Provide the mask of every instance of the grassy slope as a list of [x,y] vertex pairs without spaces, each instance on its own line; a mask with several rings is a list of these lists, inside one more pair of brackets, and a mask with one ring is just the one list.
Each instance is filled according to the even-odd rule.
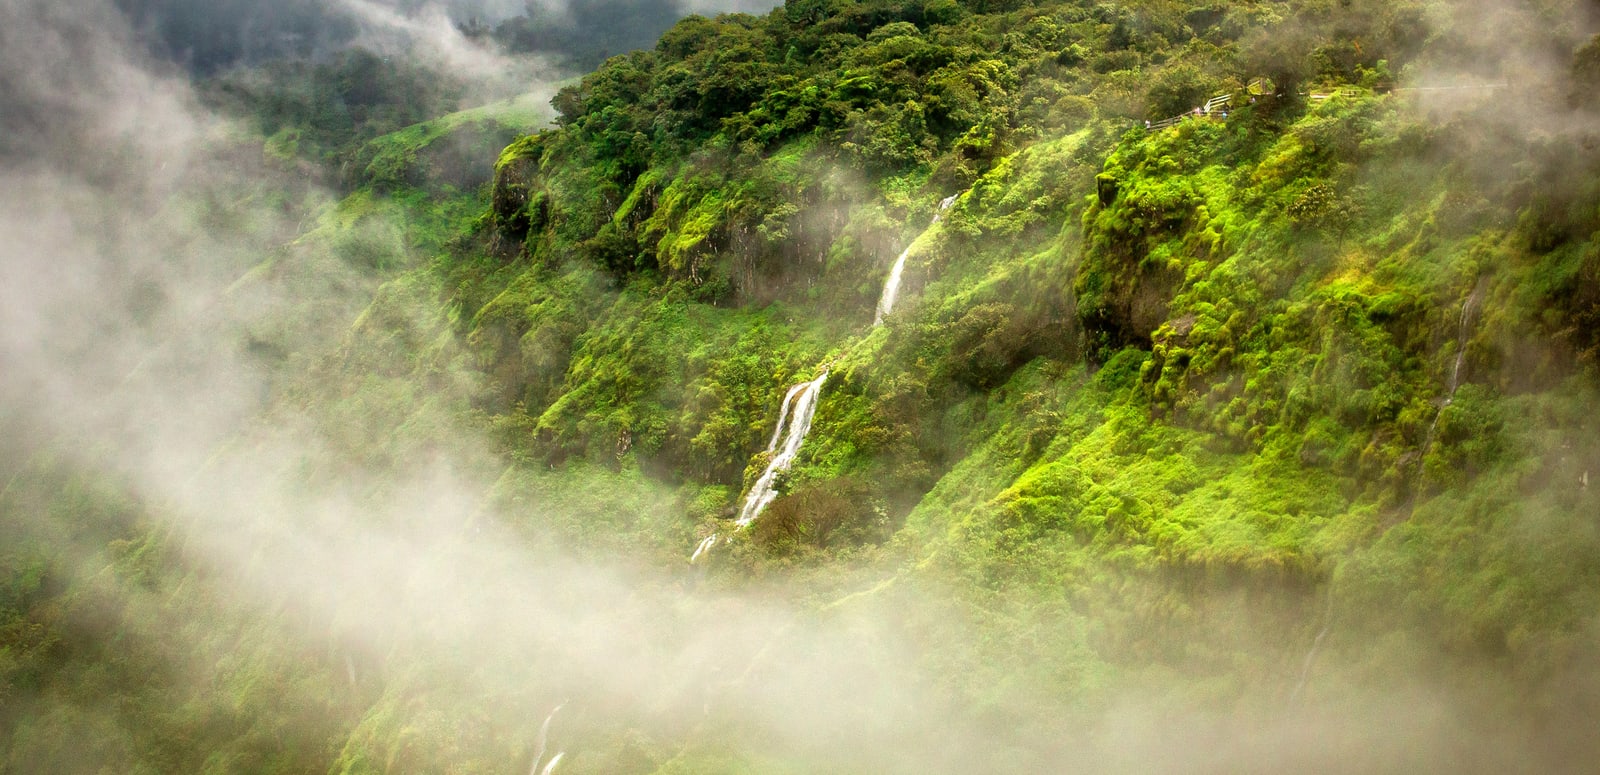
[[[1280,696],[1296,683],[1300,656],[1323,623],[1317,583],[1333,583],[1333,648],[1344,649],[1370,680],[1431,652],[1454,655],[1430,669],[1497,664],[1528,685],[1544,687],[1572,676],[1594,605],[1594,497],[1577,470],[1595,454],[1582,408],[1596,399],[1590,365],[1530,392],[1491,368],[1495,347],[1533,337],[1510,297],[1560,265],[1528,249],[1504,215],[1441,235],[1438,224],[1453,170],[1407,179],[1404,199],[1365,182],[1359,169],[1322,178],[1310,169],[1305,134],[1347,127],[1369,145],[1409,130],[1399,98],[1359,96],[1322,105],[1252,150],[1244,128],[1197,123],[1152,136],[1125,138],[1106,165],[1122,191],[1111,205],[1090,204],[1082,218],[1089,246],[1074,279],[1085,307],[1152,277],[1129,270],[1161,262],[1179,279],[1146,349],[1116,350],[1093,376],[1042,360],[1013,376],[1005,419],[909,514],[907,531],[936,566],[1000,597],[1042,592],[1111,627],[1139,631],[1138,621],[1111,622],[1113,610],[1199,637],[1178,653],[1152,654],[1125,632],[1105,631],[1099,655],[1143,672],[1169,665],[1177,675],[1225,675],[1238,684],[1222,697]],[[1279,588],[1293,628],[1268,645],[1231,643],[1240,614],[1188,608],[1185,577],[1212,591],[1265,583]],[[1327,184],[1354,193],[1361,216],[1336,232],[1297,225],[1270,175],[1288,168],[1293,189]],[[1161,216],[1176,211],[1142,256],[1127,255],[1126,218]],[[1466,383],[1448,406],[1441,406],[1457,350],[1467,347]],[[1157,599],[1127,604],[1128,578],[1163,580]],[[1460,307],[1476,286],[1484,308],[1457,342]],[[1264,670],[1240,674],[1232,660],[1252,652]],[[1409,642],[1392,650],[1368,648],[1373,637]],[[1419,462],[1435,413],[1439,429]],[[1374,168],[1406,161],[1374,158]],[[1339,681],[1316,686],[1337,695]]]

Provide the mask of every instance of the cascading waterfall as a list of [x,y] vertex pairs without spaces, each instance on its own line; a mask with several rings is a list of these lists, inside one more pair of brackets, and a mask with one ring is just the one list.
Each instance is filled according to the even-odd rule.
[[788,392],[780,416],[780,422],[792,412],[787,429],[782,434],[782,444],[778,447],[779,434],[775,433],[768,450],[773,455],[766,469],[752,487],[736,523],[739,528],[751,523],[778,494],[774,487],[777,475],[791,466],[811,426],[821,389],[830,373],[825,369],[815,380],[797,385]]
[[[797,456],[812,424],[823,385],[831,372],[826,365],[821,374],[812,380],[792,386],[786,394],[781,406],[778,421],[766,450],[772,456],[766,468],[750,489],[735,524],[739,528],[748,527],[778,495],[775,485],[779,474],[789,469]],[[881,326],[896,302],[906,261],[911,251],[909,245],[898,257],[892,268],[877,306],[873,323],[874,328]],[[722,540],[721,534],[713,534],[700,541],[690,558],[692,564]],[[959,198],[959,194],[942,199],[928,228],[940,222],[942,215]]]
[[1460,384],[1460,373],[1465,361],[1468,332],[1478,293],[1474,292],[1464,302],[1460,318],[1458,332],[1458,346],[1457,351],[1448,385],[1448,395],[1446,401],[1447,406],[1451,403]]
[[699,543],[689,559],[692,564],[703,554],[710,549],[715,546],[719,539],[717,534],[709,535]]
[[806,388],[809,383],[800,383],[790,388],[781,404],[779,417],[773,433],[766,448],[767,453],[774,453],[782,436],[789,413],[797,395]]

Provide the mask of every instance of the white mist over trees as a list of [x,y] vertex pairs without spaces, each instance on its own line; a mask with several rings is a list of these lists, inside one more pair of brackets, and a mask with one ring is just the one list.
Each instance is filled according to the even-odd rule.
[[522,2],[517,0],[222,0],[218,2],[189,0],[116,0],[137,31],[163,55],[200,73],[210,74],[235,65],[257,65],[276,58],[329,57],[376,29],[402,27],[417,23],[454,29],[486,46],[500,46],[513,53],[540,53],[578,70],[591,68],[608,56],[650,46],[675,21],[691,13],[713,14],[731,10],[762,12],[768,8],[710,4],[686,6],[674,0],[623,2],[619,0],[583,0]]

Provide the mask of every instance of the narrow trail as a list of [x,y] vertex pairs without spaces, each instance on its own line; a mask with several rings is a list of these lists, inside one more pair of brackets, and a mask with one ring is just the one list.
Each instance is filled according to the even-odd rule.
[[[1226,118],[1233,106],[1234,92],[1224,92],[1208,98],[1205,103],[1181,114],[1154,122],[1146,121],[1144,127],[1147,133],[1152,133],[1176,126],[1189,118],[1204,119]],[[1252,102],[1257,97],[1270,93],[1270,85],[1264,78],[1254,78],[1246,85],[1243,93],[1251,97]]]
[[[1226,119],[1233,106],[1234,92],[1226,92],[1212,96],[1203,104],[1181,114],[1157,121],[1145,121],[1144,128],[1147,133],[1153,133],[1174,127],[1189,119]],[[1445,92],[1475,92],[1492,91],[1511,88],[1510,83],[1476,83],[1432,86],[1393,87],[1381,91],[1398,94]],[[1354,97],[1364,93],[1363,89],[1346,86],[1324,91],[1299,92],[1299,96],[1305,97],[1309,102],[1318,103],[1338,97]],[[1283,94],[1273,94],[1271,84],[1263,78],[1251,79],[1242,93],[1251,97],[1252,104],[1257,97],[1278,96]]]
[[[824,385],[831,372],[832,360],[824,364],[820,374],[811,380],[794,385],[787,392],[781,406],[777,424],[765,450],[771,457],[766,468],[747,493],[735,525],[735,530],[746,528],[780,495],[777,489],[779,476],[793,465],[811,428]],[[918,240],[914,240],[899,255],[892,267],[877,305],[871,329],[881,327],[897,301],[907,260]],[[714,533],[700,541],[688,559],[692,565],[726,538],[720,533]],[[941,200],[927,229],[932,229],[962,194],[955,194]]]

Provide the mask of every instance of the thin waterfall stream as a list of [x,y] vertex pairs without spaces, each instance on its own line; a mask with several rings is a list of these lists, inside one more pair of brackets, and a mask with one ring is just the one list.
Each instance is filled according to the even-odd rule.
[[[1480,281],[1463,301],[1458,321],[1456,352],[1446,383],[1446,393],[1425,435],[1419,451],[1417,467],[1406,509],[1407,517],[1414,511],[1419,496],[1425,458],[1434,441],[1444,410],[1452,405],[1460,385],[1461,373],[1465,363],[1466,348],[1475,310],[1481,300],[1484,284]],[[1321,647],[1331,631],[1335,613],[1333,580],[1330,580],[1326,610],[1323,617],[1323,623],[1304,659],[1298,679],[1289,697],[1289,704],[1292,708],[1301,700],[1308,685]]]
[[1292,691],[1288,703],[1290,708],[1295,707],[1303,695],[1311,677],[1311,673],[1322,645],[1331,630],[1334,614],[1334,580],[1330,578],[1327,595],[1327,603],[1322,625],[1303,661],[1297,682]]
[[[791,466],[811,426],[822,387],[829,375],[828,369],[824,368],[822,374],[812,381],[800,384],[791,389],[780,412],[780,427],[784,416],[790,413],[790,404],[793,404],[792,415],[787,430],[782,433],[782,445],[769,444],[768,451],[773,455],[766,469],[753,485],[736,522],[737,527],[747,526],[778,496],[775,487],[777,475]],[[775,443],[779,437],[776,432],[773,438]]]
[[1419,449],[1415,474],[1407,507],[1407,516],[1414,511],[1420,492],[1426,457],[1435,441],[1439,424],[1446,409],[1452,405],[1460,384],[1461,372],[1464,366],[1466,354],[1466,346],[1474,312],[1483,290],[1481,281],[1463,302],[1459,318],[1456,353],[1448,379],[1446,393],[1430,424]]
[[564,752],[559,752],[552,758],[544,769],[539,769],[546,751],[551,725],[557,714],[565,707],[566,703],[564,702],[555,707],[546,718],[541,726],[537,741],[537,750],[530,771],[530,775],[542,775],[553,772],[555,767],[562,757]]
[[540,773],[540,775],[552,775],[555,771],[558,765],[564,756],[564,751],[556,753]]
[[[781,406],[777,424],[765,450],[771,457],[768,465],[747,494],[735,524],[735,529],[741,529],[751,524],[778,495],[777,486],[779,475],[790,468],[798,455],[812,424],[823,387],[830,373],[831,364],[825,364],[821,373],[814,379],[794,385],[787,392]],[[876,307],[872,328],[880,327],[893,308],[898,296],[906,263],[916,240],[897,256]],[[714,533],[699,542],[690,558],[691,565],[723,540],[721,533]],[[952,206],[960,194],[954,194],[941,201],[929,225],[930,229],[941,221],[945,211]]]
[[[898,297],[903,275],[904,267],[915,241],[898,256],[892,267],[876,308],[873,327],[881,326],[885,317],[890,313]],[[929,228],[941,221],[943,214],[960,195],[956,194],[942,200],[930,224]]]

